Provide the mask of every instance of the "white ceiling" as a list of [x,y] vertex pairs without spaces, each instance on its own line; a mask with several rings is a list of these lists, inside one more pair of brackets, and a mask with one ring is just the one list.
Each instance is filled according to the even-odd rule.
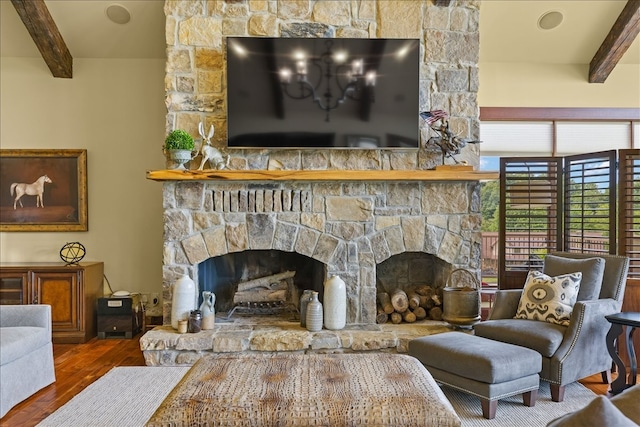
[[[83,0],[47,0],[45,2],[73,58],[162,58],[166,57],[164,4],[164,0],[119,0],[115,1]],[[0,56],[15,57],[37,57],[41,56],[36,46],[10,1],[0,0]],[[132,13],[130,22],[122,25],[111,22],[106,15],[106,8],[113,3],[125,6]]]
[[[583,1],[577,0],[553,1],[529,0],[482,0],[480,10],[480,62],[504,62],[566,64],[589,64],[627,2],[626,0]],[[565,16],[561,25],[551,30],[542,30],[537,27],[539,17],[547,11],[559,11]],[[638,36],[618,64],[640,64],[640,38]]]
[[[626,0],[581,1],[577,0],[552,1],[530,0],[482,0],[480,8],[480,62],[510,62],[564,64],[589,64],[626,3]],[[49,10],[74,58],[165,58],[165,48],[163,0],[122,0],[112,1],[90,0],[46,0]],[[15,57],[39,57],[40,54],[9,0],[0,0],[0,56]],[[564,13],[564,20],[557,29],[543,31],[537,27],[538,18],[550,9]],[[108,6],[115,3],[123,5],[131,12],[132,18],[128,24],[115,24],[107,19],[105,11]],[[619,64],[640,64],[640,36],[620,60]]]

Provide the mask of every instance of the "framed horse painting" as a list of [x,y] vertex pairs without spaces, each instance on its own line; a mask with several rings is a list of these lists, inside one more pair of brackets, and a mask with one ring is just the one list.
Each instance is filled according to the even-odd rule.
[[86,170],[87,156],[86,150],[76,149],[28,149],[24,150],[12,149],[1,149],[0,154],[0,231],[88,231],[87,194],[87,174]]

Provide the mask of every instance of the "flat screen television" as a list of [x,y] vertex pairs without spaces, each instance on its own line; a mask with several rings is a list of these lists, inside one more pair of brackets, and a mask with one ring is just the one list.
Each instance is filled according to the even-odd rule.
[[228,37],[227,42],[227,103],[228,147],[237,148],[419,148],[419,41],[415,39],[282,38],[262,38]]

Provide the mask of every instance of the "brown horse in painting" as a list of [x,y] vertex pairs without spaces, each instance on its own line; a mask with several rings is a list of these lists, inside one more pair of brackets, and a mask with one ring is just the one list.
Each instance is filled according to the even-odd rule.
[[23,205],[20,199],[24,194],[29,195],[36,196],[36,207],[44,207],[43,203],[44,183],[52,183],[52,180],[47,175],[43,175],[34,182],[30,184],[24,183],[12,183],[10,188],[11,196],[15,194],[14,205],[14,209],[16,209],[16,203],[19,203],[22,208]]

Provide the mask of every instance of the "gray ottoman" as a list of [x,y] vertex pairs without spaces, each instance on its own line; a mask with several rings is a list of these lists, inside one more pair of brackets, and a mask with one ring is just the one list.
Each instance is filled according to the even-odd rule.
[[448,332],[440,334],[435,334],[410,341],[408,345],[408,353],[422,362],[437,382],[480,397],[483,415],[487,419],[494,419],[498,400],[512,395],[523,394],[523,401],[526,406],[535,406],[539,384],[539,373],[542,367],[541,355],[537,352],[526,348],[484,338],[461,332]]

